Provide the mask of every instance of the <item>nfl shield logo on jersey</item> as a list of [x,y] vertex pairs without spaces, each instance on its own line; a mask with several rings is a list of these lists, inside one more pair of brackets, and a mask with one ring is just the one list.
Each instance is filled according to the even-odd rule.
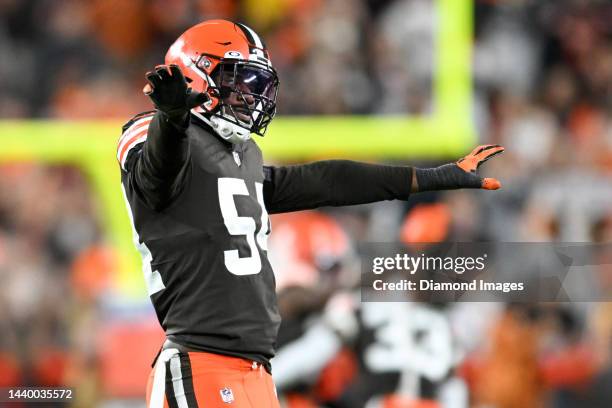
[[233,393],[231,389],[232,388],[226,387],[222,389],[221,388],[220,393],[221,397],[224,403],[231,403],[235,400],[234,399]]

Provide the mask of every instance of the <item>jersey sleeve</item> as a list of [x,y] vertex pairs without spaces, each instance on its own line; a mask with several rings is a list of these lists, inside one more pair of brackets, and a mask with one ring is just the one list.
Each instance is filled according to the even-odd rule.
[[122,170],[127,172],[126,162],[130,153],[141,148],[141,144],[146,140],[149,126],[155,112],[145,112],[145,113],[137,115],[124,125],[122,129],[122,134],[118,142],[117,153],[117,159]]
[[277,167],[264,166],[264,199],[268,213],[278,213],[310,209],[326,206],[339,206],[361,204],[394,199],[407,200],[411,192],[413,167],[380,165],[343,160],[328,160],[301,165]]
[[134,118],[123,127],[123,132],[118,144],[117,153],[117,159],[122,171],[139,195],[149,207],[157,211],[167,207],[179,194],[185,179],[186,171],[189,161],[189,150],[186,132],[187,127],[182,128],[168,122],[166,118],[159,112],[147,112]]

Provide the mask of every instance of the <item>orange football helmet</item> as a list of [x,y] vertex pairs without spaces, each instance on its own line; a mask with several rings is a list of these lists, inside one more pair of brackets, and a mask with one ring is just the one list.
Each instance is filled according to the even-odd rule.
[[277,74],[272,65],[265,44],[253,30],[245,25],[224,20],[209,20],[191,27],[174,42],[166,54],[165,63],[179,65],[190,87],[194,90],[208,94],[208,101],[192,110],[193,114],[210,125],[222,138],[233,143],[240,143],[249,139],[251,132],[263,136],[276,111],[276,100],[279,82]]

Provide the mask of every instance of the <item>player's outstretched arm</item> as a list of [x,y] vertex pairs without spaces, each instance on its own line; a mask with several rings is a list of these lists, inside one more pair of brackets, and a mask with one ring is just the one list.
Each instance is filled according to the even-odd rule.
[[498,189],[501,185],[497,179],[479,177],[475,172],[480,165],[494,156],[503,152],[503,148],[496,145],[485,145],[478,147],[468,155],[457,162],[430,169],[419,169],[408,166],[396,166],[380,165],[343,160],[329,160],[294,166],[264,167],[264,200],[269,213],[289,212],[326,206],[337,206],[361,204],[394,199],[407,200],[411,193],[422,191],[470,188]]
[[434,168],[425,169],[415,168],[413,175],[412,192],[469,188],[492,190],[496,190],[501,188],[501,184],[496,178],[482,178],[476,174],[477,169],[484,163],[495,156],[503,153],[504,148],[498,145],[489,144],[491,145],[481,145],[475,148],[471,153],[454,163],[447,164]]
[[186,135],[190,117],[189,113],[191,108],[202,102],[203,95],[191,92],[179,67],[175,65],[159,65],[152,71],[146,73],[147,83],[142,91],[151,99],[156,109],[155,115],[149,126],[147,139],[143,152],[142,163],[146,172],[158,179],[170,180],[176,175],[186,161],[188,153]]
[[326,206],[339,206],[361,204],[394,199],[407,200],[411,192],[411,186],[413,178],[413,168],[408,166],[394,166],[365,163],[346,160],[326,160],[301,165],[270,167],[264,167],[264,199],[268,213],[279,213],[310,209]]
[[[175,65],[161,65],[146,74],[147,83],[142,91],[152,100],[156,109],[152,117],[145,118],[132,133],[143,134],[144,143],[138,153],[128,157],[129,152],[124,152],[121,162],[123,170],[130,173],[130,178],[137,186],[144,201],[154,210],[160,210],[167,206],[180,191],[182,177],[186,173],[182,171],[187,164],[189,151],[186,134],[190,121],[190,109],[204,102],[205,95],[191,91],[179,67]],[[137,135],[131,138],[138,140]]]

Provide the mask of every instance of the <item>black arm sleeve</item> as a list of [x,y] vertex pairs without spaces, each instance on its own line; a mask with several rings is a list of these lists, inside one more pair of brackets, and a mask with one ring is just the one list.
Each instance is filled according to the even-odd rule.
[[150,123],[146,141],[141,150],[135,153],[139,155],[133,163],[133,168],[132,172],[134,184],[140,196],[150,208],[158,211],[168,206],[180,192],[186,176],[188,164],[189,148],[186,133],[188,119],[184,126],[179,126],[169,121],[163,113],[157,111]]
[[341,160],[330,160],[301,165],[282,167],[270,167],[264,166],[264,199],[268,213],[278,213],[317,208],[323,206],[339,206],[361,204],[394,199],[407,200],[410,194],[412,181],[413,167],[380,165]]

